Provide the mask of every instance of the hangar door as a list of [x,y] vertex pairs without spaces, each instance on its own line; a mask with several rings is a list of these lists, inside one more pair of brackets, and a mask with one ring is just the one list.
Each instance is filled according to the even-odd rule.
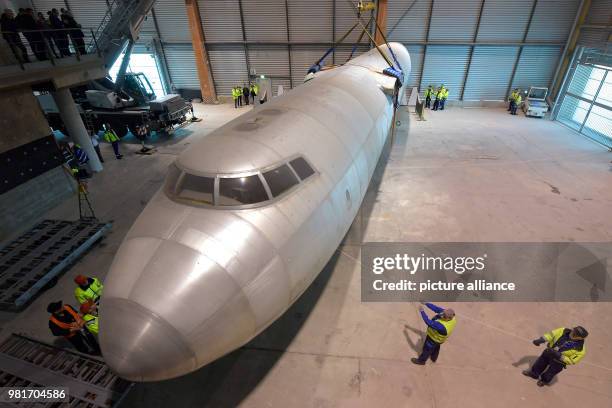
[[592,51],[579,50],[577,53],[567,78],[560,101],[560,106],[556,116],[556,120],[603,145],[612,149],[612,57]]

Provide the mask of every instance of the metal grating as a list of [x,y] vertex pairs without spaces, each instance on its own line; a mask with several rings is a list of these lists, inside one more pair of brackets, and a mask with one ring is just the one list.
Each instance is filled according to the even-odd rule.
[[68,387],[69,402],[60,403],[56,402],[15,403],[11,406],[24,407],[49,408],[53,407],[72,408],[92,408],[96,407],[105,408],[116,407],[129,391],[132,384],[116,376],[107,365],[100,361],[77,353],[52,346],[21,335],[13,334],[0,345],[0,387]]
[[110,228],[111,224],[101,223],[94,219],[82,219],[77,221],[45,220],[0,250],[0,310],[14,311],[21,309],[31,302],[40,291],[63,271],[79,256],[101,238]]

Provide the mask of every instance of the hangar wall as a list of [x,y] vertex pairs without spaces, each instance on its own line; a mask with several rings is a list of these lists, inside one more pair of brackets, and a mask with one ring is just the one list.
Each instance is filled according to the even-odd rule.
[[[579,7],[580,0],[399,0],[389,0],[387,26],[390,40],[402,42],[410,51],[414,63],[409,85],[423,87],[444,82],[450,89],[450,100],[504,100],[510,87],[549,86]],[[310,65],[350,28],[354,21],[354,13],[344,0],[257,0],[198,0],[216,90],[219,95],[229,95],[232,86],[246,81],[249,72],[271,76],[274,85],[294,86],[300,83]],[[175,89],[199,90],[185,9],[184,0],[158,0],[142,31],[137,49],[154,51],[153,38],[159,39],[166,58],[169,79]],[[70,7],[76,19],[85,27],[95,27],[105,13],[106,1],[99,1],[97,6],[81,5],[75,0],[33,0],[34,7],[44,10],[53,7]],[[593,0],[592,22],[604,19],[612,0]],[[351,50],[350,42],[356,40],[358,33],[353,33],[347,40],[349,44],[339,47],[329,60],[338,63],[344,62]],[[595,43],[602,37],[585,31],[580,41]],[[370,44],[364,39],[358,53],[368,48]]]

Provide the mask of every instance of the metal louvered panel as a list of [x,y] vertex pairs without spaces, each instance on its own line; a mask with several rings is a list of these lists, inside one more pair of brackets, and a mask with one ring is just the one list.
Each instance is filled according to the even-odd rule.
[[253,42],[285,42],[287,39],[287,30],[284,0],[258,0],[256,1],[242,1],[243,14],[247,41]]
[[288,0],[290,37],[290,41],[305,42],[333,42],[333,2],[326,0],[311,0],[306,2],[302,0]]
[[469,46],[428,46],[425,58],[425,62],[422,79],[420,86],[420,91],[424,92],[428,85],[433,85],[436,87],[443,83],[449,91],[449,100],[456,100],[460,97],[468,63],[470,48]]
[[73,1],[68,2],[73,16],[78,24],[79,24],[84,28],[96,30],[102,21],[108,9],[107,3],[103,0],[93,1]]
[[169,44],[171,45],[166,45],[164,49],[168,63],[168,67],[172,80],[173,87],[177,89],[200,89],[199,81],[197,73],[194,54],[191,45]]
[[289,77],[289,65],[288,50],[287,46],[271,45],[251,45],[249,48],[249,58],[250,68],[256,71],[257,75],[266,74],[264,75],[273,77],[276,76]]
[[[44,14],[45,18],[48,18],[47,12],[54,8],[56,8],[59,12],[61,8],[66,8],[66,3],[62,0],[31,0],[32,6],[35,12],[40,12]],[[15,7],[14,11],[17,15],[17,7]]]
[[612,24],[612,0],[592,0],[591,7],[587,16],[586,21],[587,24],[599,24],[608,25]]
[[[427,22],[431,5],[431,0],[388,0],[387,22],[388,36],[389,41],[395,41],[407,43],[425,41],[427,29]],[[406,13],[404,17],[400,20],[403,14]]]
[[223,42],[242,41],[243,38],[238,0],[213,1],[209,0],[199,0],[198,5],[201,19],[204,30],[206,42]]
[[[345,0],[335,0],[335,40],[337,41],[348,32],[348,30],[357,22],[356,7],[357,1],[351,0],[353,7]],[[362,28],[358,25],[344,41],[346,43],[351,43],[356,42],[362,32]],[[370,13],[369,11],[362,16],[363,21],[367,22],[370,17]],[[365,33],[361,42],[366,42],[370,41]]]
[[424,46],[416,45],[406,45],[410,56],[412,69],[409,77],[407,82],[407,86],[411,88],[414,87],[419,87],[419,79],[421,76],[421,70],[423,62]]
[[609,33],[608,31],[599,29],[594,29],[584,28],[580,30],[579,40],[578,38],[578,44],[597,49],[604,50],[608,48],[612,49],[612,48],[608,43],[610,42],[608,37]]
[[466,88],[464,92],[464,100],[505,100],[507,89],[516,59],[519,47],[501,46],[476,46],[474,50],[472,61],[466,84]]
[[[348,44],[344,46],[338,46],[335,51],[335,64],[340,65],[345,64],[348,60],[351,55],[352,49],[353,51],[353,46]],[[358,45],[355,49],[354,54],[353,52],[352,58],[354,58],[369,50],[369,46],[363,45]],[[330,55],[326,61],[326,65],[331,64],[332,60]]]
[[[292,72],[293,86],[295,87],[303,83],[304,78],[306,75],[309,68],[327,51],[326,47],[310,45],[296,45],[292,47],[291,57],[292,67]],[[328,62],[331,62],[331,55],[330,57]]]
[[138,40],[135,46],[135,51],[139,51],[145,49],[149,50],[153,48],[152,45],[153,38],[157,36],[154,21],[150,12],[146,17],[146,18],[142,25],[139,35]]
[[562,51],[562,47],[552,46],[528,46],[523,48],[512,86],[512,88],[520,88],[526,90],[530,86],[545,87],[549,87]]
[[497,41],[518,42],[522,41],[532,8],[534,0],[515,0],[511,1],[505,0],[487,0],[484,6],[477,41]]
[[248,74],[244,49],[242,45],[211,45],[208,49],[208,53],[215,85],[215,88],[218,95],[230,96],[232,87],[240,85],[248,82]]
[[191,42],[191,38],[184,0],[157,0],[154,5],[154,9],[159,27],[160,35],[163,42],[175,42],[184,43]]
[[429,36],[429,39],[434,41],[438,40],[457,41],[471,41],[473,40],[481,4],[482,0],[435,0],[434,5]]
[[536,7],[527,38],[527,41],[556,41],[563,44],[567,39],[571,30],[580,2],[579,0],[539,0]]
[[282,85],[285,93],[289,91],[291,88],[290,80],[288,79],[274,78],[273,77],[271,81],[272,85],[273,96],[278,96],[278,89],[279,85]]

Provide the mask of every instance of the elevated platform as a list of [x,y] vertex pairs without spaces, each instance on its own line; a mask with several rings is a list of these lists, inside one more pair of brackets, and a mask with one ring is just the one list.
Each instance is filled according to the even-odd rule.
[[102,58],[96,54],[81,55],[78,59],[76,55],[59,59],[33,62],[21,65],[16,64],[0,66],[0,91],[18,87],[49,83],[56,89],[78,85],[96,79],[106,77],[107,71]]

